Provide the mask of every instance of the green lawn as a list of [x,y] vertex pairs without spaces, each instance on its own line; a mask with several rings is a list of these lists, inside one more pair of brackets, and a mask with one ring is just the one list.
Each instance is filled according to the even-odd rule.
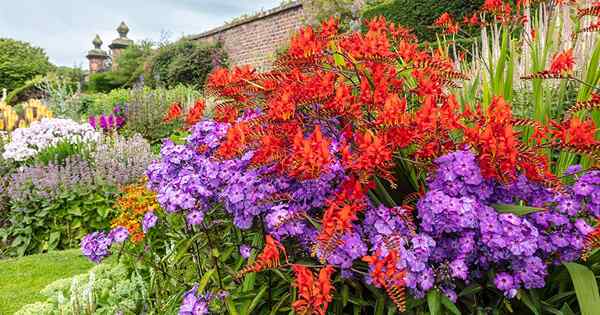
[[83,257],[79,249],[62,251],[13,259],[0,260],[0,315],[9,315],[20,309],[24,305],[39,301],[43,301],[47,298],[39,294],[39,291],[49,284],[56,280],[83,273],[91,268],[93,264]]

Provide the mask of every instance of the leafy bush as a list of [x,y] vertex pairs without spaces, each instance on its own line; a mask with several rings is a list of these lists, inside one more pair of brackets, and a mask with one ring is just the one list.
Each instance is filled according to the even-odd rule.
[[122,77],[117,75],[116,73],[110,71],[108,72],[102,72],[91,74],[87,83],[87,90],[91,92],[107,93],[113,90],[123,88],[124,88],[127,80]]
[[226,64],[227,60],[225,52],[220,46],[210,45],[190,40],[180,40],[180,41],[159,47],[154,56],[150,59],[147,70],[146,78],[146,83],[154,87],[172,87],[182,84],[198,87],[202,87],[208,74],[212,71],[213,67]]
[[155,158],[151,151],[150,144],[141,136],[136,134],[131,137],[125,138],[119,135],[112,137],[104,137],[96,146],[91,158],[94,164],[94,170],[96,178],[102,179],[104,183],[113,186],[122,186],[134,183],[138,181],[143,177],[148,166]]
[[90,230],[108,227],[113,213],[112,208],[116,192],[115,188],[104,185],[96,177],[91,163],[76,156],[66,159],[62,165],[56,164],[50,164],[46,166],[33,166],[20,169],[11,175],[8,187],[10,209],[9,218],[10,223],[4,232],[4,239],[10,241],[10,246],[7,254],[21,256],[25,254],[44,252],[48,250],[71,248]]
[[422,0],[418,1],[408,0],[387,0],[385,1],[375,2],[375,4],[365,7],[363,14],[363,19],[368,19],[379,16],[384,16],[387,20],[412,29],[419,38],[423,40],[434,41],[436,38],[436,30],[431,27],[436,19],[445,12],[449,13],[458,20],[461,21],[463,17],[469,16],[479,9],[484,0]]
[[160,143],[162,139],[167,138],[174,133],[182,124],[175,122],[165,122],[164,118],[172,104],[176,103],[185,108],[191,107],[200,96],[199,92],[193,89],[181,85],[171,89],[156,89],[132,90],[128,100],[128,108],[125,114],[127,123],[123,130],[124,134],[140,134],[152,144]]
[[6,88],[10,91],[23,85],[29,80],[38,75],[44,75],[55,67],[50,63],[46,54],[42,48],[34,47],[28,43],[16,40],[5,38],[0,38],[0,88]]
[[69,278],[58,280],[45,287],[40,293],[48,299],[44,302],[40,302],[23,306],[16,314],[21,315],[90,314],[103,315],[111,315],[118,314],[129,315],[142,314],[144,305],[144,297],[148,294],[144,285],[140,278],[132,274],[125,265],[105,263],[92,268],[88,273]]

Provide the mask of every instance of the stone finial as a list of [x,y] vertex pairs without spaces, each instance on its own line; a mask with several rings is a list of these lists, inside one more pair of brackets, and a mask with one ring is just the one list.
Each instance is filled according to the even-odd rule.
[[103,42],[98,34],[97,33],[93,41],[92,42],[96,50],[97,49],[101,49]]
[[127,35],[129,31],[129,27],[126,25],[124,21],[122,21],[119,26],[118,25],[117,31],[119,34],[120,38],[127,38]]

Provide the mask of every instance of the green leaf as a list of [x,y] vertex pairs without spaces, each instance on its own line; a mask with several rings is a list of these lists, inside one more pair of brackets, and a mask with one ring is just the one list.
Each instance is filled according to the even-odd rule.
[[493,204],[492,207],[501,213],[512,213],[517,215],[522,216],[532,213],[543,211],[544,211],[548,210],[544,208],[525,206],[521,205],[501,204]]
[[570,275],[574,285],[577,298],[582,315],[591,315],[598,314],[598,310],[600,309],[600,298],[597,283],[593,272],[585,266],[575,263],[566,263],[565,265]]
[[526,291],[522,290],[521,289],[518,296],[521,301],[536,315],[541,315],[541,311],[539,307],[533,302],[531,298],[527,293]]
[[253,310],[259,305],[259,303],[263,301],[263,297],[267,291],[268,287],[268,285],[264,285],[259,291],[255,297],[252,301],[250,305],[247,310],[245,310],[244,314],[253,314]]
[[441,302],[447,310],[456,315],[461,315],[461,313],[459,309],[457,307],[447,296],[442,294],[441,297]]
[[564,303],[561,309],[563,315],[575,315],[575,314],[568,304],[566,303]]
[[239,315],[238,311],[237,310],[235,305],[231,299],[231,298],[228,297],[225,301],[227,308],[229,312],[229,314],[234,315]]
[[349,298],[349,287],[347,284],[343,284],[345,285],[342,287],[341,295],[342,299],[342,305],[345,307],[347,305]]
[[375,310],[374,315],[383,315],[384,313],[385,302],[386,300],[384,296],[382,296],[378,298],[375,305]]
[[215,269],[211,269],[202,276],[202,278],[199,283],[198,292],[203,292],[208,283],[208,282],[215,271]]
[[59,242],[61,234],[60,231],[55,231],[50,233],[49,239],[48,243],[49,249],[55,249],[57,246]]
[[429,309],[430,314],[433,315],[441,315],[441,299],[439,291],[435,290],[432,290],[428,292],[427,297],[427,301]]

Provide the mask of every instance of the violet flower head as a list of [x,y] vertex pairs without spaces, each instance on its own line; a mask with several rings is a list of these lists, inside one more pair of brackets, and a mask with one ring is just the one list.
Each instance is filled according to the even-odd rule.
[[158,220],[158,217],[153,213],[155,212],[150,211],[145,214],[142,223],[143,232],[146,234],[149,230],[155,226]]
[[91,127],[92,126],[95,130],[97,126],[97,121],[96,116],[89,116],[88,119],[88,121]]
[[179,310],[179,315],[200,315],[209,314],[208,305],[211,299],[210,295],[208,293],[206,296],[198,295],[198,285],[196,284],[193,288],[185,293],[182,303]]
[[251,255],[252,249],[249,245],[245,244],[244,244],[239,247],[240,256],[241,255],[244,259],[248,259]]
[[96,263],[100,263],[105,257],[109,255],[109,249],[111,245],[111,239],[103,232],[95,232],[85,236],[81,242],[81,248],[83,255],[87,257],[92,261]]
[[112,229],[108,235],[108,236],[112,241],[114,243],[122,243],[129,237],[129,233],[127,229],[128,228],[126,228],[122,226],[115,227],[117,228]]
[[204,213],[200,211],[195,210],[190,212],[186,215],[187,223],[191,225],[197,225],[201,224],[204,218]]

